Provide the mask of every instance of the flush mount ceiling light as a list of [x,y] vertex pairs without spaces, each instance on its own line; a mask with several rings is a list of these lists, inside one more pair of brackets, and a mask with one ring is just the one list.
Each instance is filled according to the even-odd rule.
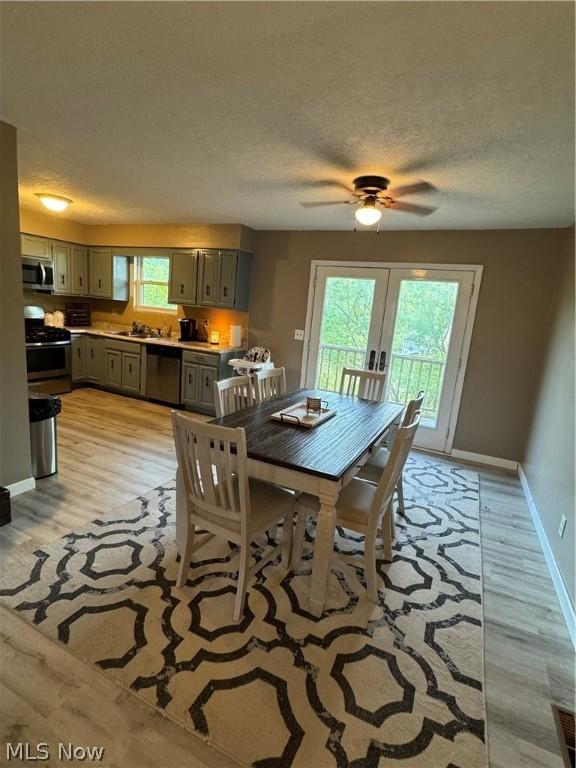
[[72,201],[71,199],[61,196],[47,193],[35,193],[45,207],[54,212],[62,212],[69,206]]
[[355,217],[358,222],[363,225],[368,226],[375,224],[380,220],[382,214],[381,210],[376,207],[376,203],[377,201],[375,196],[368,196],[362,203],[360,207],[355,212]]

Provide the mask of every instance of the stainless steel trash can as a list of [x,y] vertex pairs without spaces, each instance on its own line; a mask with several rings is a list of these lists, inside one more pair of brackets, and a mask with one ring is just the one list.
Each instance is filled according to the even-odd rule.
[[56,416],[61,412],[61,402],[58,396],[29,391],[30,438],[31,442],[32,475],[37,479],[49,476],[57,472],[57,441]]

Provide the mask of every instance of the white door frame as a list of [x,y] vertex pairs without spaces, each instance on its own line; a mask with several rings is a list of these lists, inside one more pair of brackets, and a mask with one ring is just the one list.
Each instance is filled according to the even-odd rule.
[[305,329],[302,358],[300,386],[304,388],[308,371],[312,324],[312,319],[316,288],[316,273],[317,267],[377,268],[390,269],[425,270],[429,272],[450,270],[461,271],[469,271],[473,273],[473,290],[468,308],[460,355],[461,363],[456,379],[448,427],[449,431],[444,452],[448,454],[451,452],[457,424],[462,393],[476,313],[483,271],[483,265],[473,264],[436,264],[413,262],[376,262],[311,260]]

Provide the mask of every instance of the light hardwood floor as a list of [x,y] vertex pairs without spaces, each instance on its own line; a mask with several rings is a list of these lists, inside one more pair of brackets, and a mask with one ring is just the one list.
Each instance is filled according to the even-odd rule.
[[[479,467],[484,580],[485,659],[488,741],[491,768],[563,768],[550,704],[554,702],[574,709],[574,654],[517,477]],[[173,768],[230,768],[236,763],[206,747],[200,740],[176,725],[23,621],[20,617],[1,609],[2,663],[0,667],[0,741],[69,741],[79,744],[101,744],[107,749],[103,766]],[[91,389],[81,389],[63,397],[63,411],[59,419],[59,474],[39,482],[37,490],[13,499],[13,523],[0,529],[0,555],[8,549],[25,553],[72,530],[174,477],[175,463],[168,408]]]

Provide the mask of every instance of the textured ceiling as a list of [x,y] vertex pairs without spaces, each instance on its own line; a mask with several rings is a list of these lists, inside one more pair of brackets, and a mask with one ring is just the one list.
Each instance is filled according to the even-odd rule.
[[371,2],[62,3],[1,2],[2,118],[18,127],[22,204],[38,208],[33,192],[51,190],[74,199],[67,217],[86,223],[241,222],[255,228],[350,229],[354,218],[352,207],[304,209],[300,201],[343,199],[347,192],[332,182],[349,184],[360,173],[383,173],[397,185],[420,179],[431,181],[439,192],[405,200],[436,205],[439,209],[427,219],[391,211],[383,214],[382,227],[396,229],[565,227],[574,221],[574,5],[569,2]]

